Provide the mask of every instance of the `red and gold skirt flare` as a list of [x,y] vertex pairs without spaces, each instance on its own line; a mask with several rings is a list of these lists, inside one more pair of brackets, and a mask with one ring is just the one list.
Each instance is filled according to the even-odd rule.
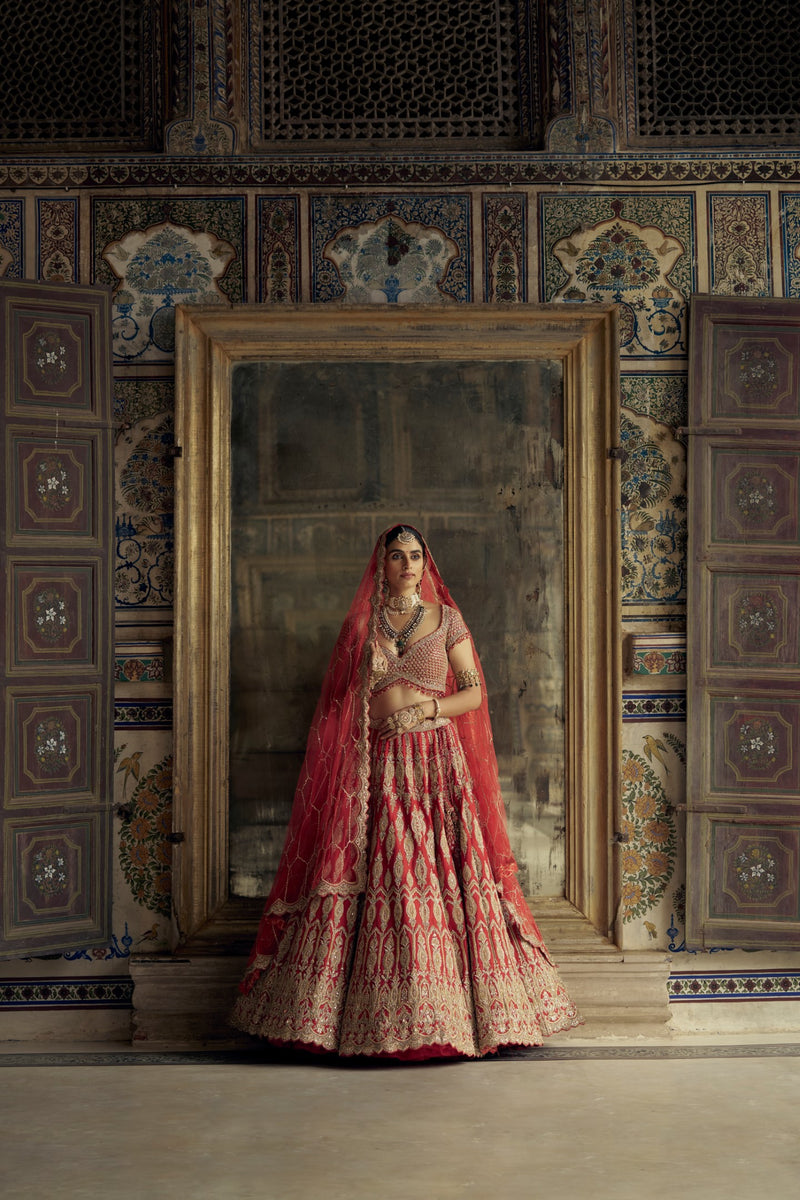
[[317,895],[289,918],[277,952],[248,993],[238,998],[231,1021],[240,1029],[275,1043],[297,1045],[341,1054],[422,1058],[453,1055],[481,1056],[505,1045],[540,1045],[544,1037],[582,1023],[540,938],[530,934],[531,920],[519,921],[495,881],[478,819],[473,785],[454,724],[441,720],[399,737],[376,742],[373,752],[369,854],[365,892],[360,896]]

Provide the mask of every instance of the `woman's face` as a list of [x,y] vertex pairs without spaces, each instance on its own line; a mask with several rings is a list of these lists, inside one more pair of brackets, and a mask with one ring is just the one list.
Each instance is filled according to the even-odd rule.
[[421,544],[415,539],[402,542],[396,539],[387,545],[384,570],[391,594],[396,595],[415,590],[417,585],[421,581],[424,569],[424,553]]

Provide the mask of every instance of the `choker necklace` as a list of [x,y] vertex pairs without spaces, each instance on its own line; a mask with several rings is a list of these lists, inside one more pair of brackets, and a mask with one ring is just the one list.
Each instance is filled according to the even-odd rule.
[[381,607],[379,614],[379,621],[380,629],[386,640],[395,644],[397,657],[402,657],[410,640],[425,617],[425,606],[420,602],[416,607],[411,617],[400,631],[395,630],[390,623],[386,615],[385,608]]
[[397,596],[388,596],[385,602],[385,606],[389,611],[404,614],[410,612],[422,603],[421,598],[415,591],[409,594],[404,594]]

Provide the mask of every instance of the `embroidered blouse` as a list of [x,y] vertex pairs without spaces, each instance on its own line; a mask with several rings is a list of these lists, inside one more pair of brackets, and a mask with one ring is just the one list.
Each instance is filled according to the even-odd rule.
[[448,662],[447,656],[452,647],[469,637],[469,631],[458,613],[451,607],[443,604],[441,620],[438,628],[409,645],[402,657],[397,656],[392,648],[376,645],[371,666],[370,685],[372,694],[377,695],[391,687],[400,684],[432,696],[441,696],[445,695]]

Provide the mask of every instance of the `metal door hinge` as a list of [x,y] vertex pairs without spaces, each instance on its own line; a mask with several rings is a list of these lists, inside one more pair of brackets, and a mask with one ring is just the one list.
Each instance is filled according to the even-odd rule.
[[166,835],[166,840],[172,844],[179,844],[185,841],[185,836],[184,832],[174,831]]

